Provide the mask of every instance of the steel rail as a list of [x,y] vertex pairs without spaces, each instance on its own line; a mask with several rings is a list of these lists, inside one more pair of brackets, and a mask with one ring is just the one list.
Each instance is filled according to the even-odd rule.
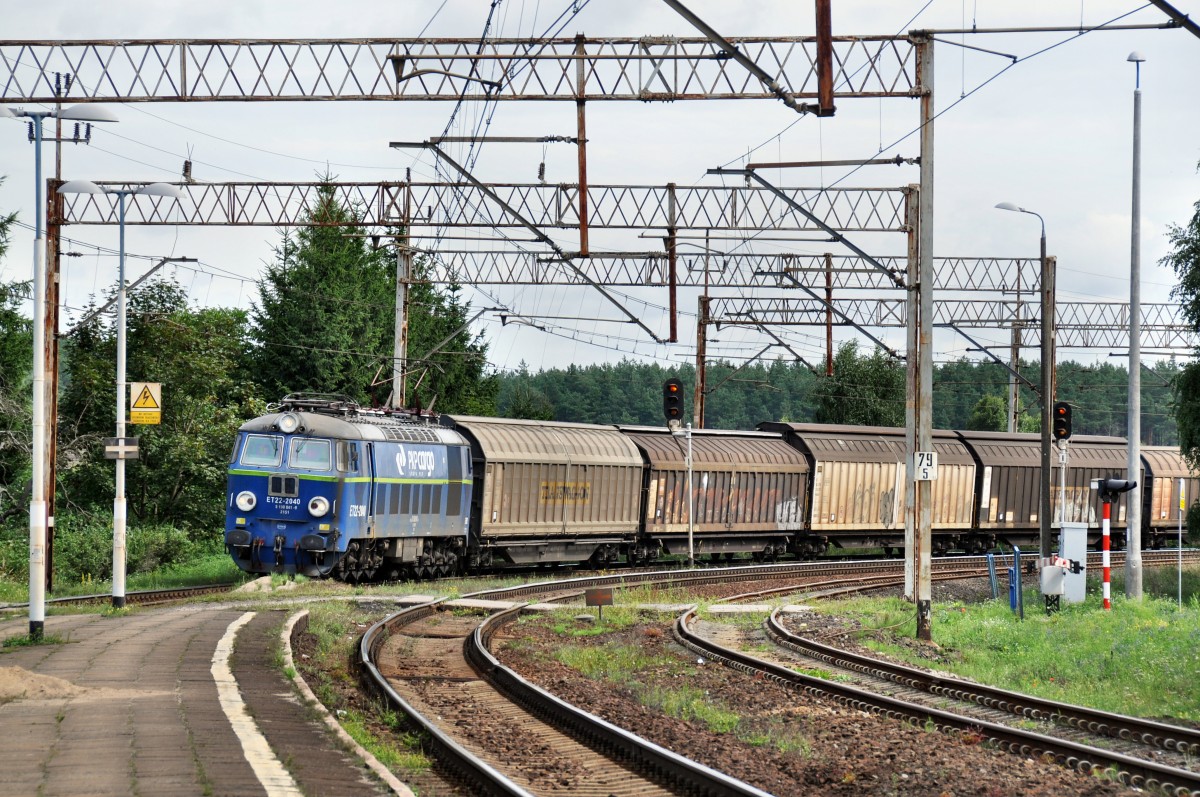
[[460,745],[426,718],[393,689],[376,665],[380,648],[386,641],[391,629],[398,625],[416,621],[433,614],[445,599],[438,599],[389,616],[372,625],[361,637],[357,650],[358,665],[362,668],[364,681],[392,706],[399,710],[415,724],[426,737],[434,755],[456,775],[470,785],[472,794],[506,797],[534,797],[529,793]]
[[1184,727],[1062,703],[947,676],[941,676],[913,668],[858,654],[794,634],[786,628],[777,609],[767,619],[767,633],[782,647],[836,666],[887,679],[901,685],[932,694],[966,701],[1031,719],[1061,722],[1090,733],[1140,742],[1147,745],[1192,755],[1200,754],[1200,732]]
[[978,734],[1009,750],[1026,756],[1044,754],[1069,767],[1086,773],[1107,768],[1115,769],[1123,781],[1131,785],[1178,794],[1200,794],[1200,774],[1069,741],[924,706],[828,680],[795,672],[789,669],[719,645],[692,632],[689,626],[696,618],[696,610],[692,609],[680,616],[674,626],[674,634],[677,641],[692,652],[754,676],[763,675],[785,686],[813,695],[832,698],[855,709],[866,711],[951,733]]
[[505,624],[517,619],[524,607],[517,606],[487,618],[471,635],[465,645],[466,655],[478,672],[511,700],[592,748],[615,760],[623,761],[635,770],[665,781],[685,794],[718,797],[769,797],[768,793],[720,772],[686,758],[580,709],[527,681],[514,671],[504,666],[489,650],[491,637]]

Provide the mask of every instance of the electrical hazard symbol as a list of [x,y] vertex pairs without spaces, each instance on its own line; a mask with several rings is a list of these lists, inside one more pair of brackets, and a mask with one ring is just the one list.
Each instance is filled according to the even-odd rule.
[[132,400],[130,418],[132,424],[160,424],[162,407],[161,383],[145,383],[133,382],[131,386],[131,394]]

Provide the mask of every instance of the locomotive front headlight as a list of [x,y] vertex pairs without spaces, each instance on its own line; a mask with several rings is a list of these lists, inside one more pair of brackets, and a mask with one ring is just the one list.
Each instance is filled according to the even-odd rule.
[[244,512],[249,512],[254,509],[257,503],[256,495],[249,491],[241,491],[236,498],[236,504],[239,509]]
[[330,506],[329,501],[325,498],[321,496],[315,496],[308,502],[308,510],[313,517],[322,517],[328,513]]
[[295,433],[300,427],[300,420],[298,416],[291,413],[281,415],[277,422],[277,426],[280,431],[286,434]]

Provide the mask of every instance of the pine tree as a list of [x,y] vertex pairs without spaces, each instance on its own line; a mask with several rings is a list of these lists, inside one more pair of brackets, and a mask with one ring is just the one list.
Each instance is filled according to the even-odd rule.
[[[276,398],[295,391],[341,394],[367,406],[385,404],[391,392],[394,355],[396,256],[394,247],[374,247],[354,210],[341,204],[333,185],[327,182],[318,188],[316,205],[307,212],[307,224],[294,233],[286,233],[258,288],[259,298],[252,312],[258,346],[255,355],[257,376],[267,395]],[[499,386],[496,377],[487,375],[487,344],[469,331],[469,305],[462,300],[459,285],[439,288],[427,282],[428,261],[419,257],[414,263],[409,293],[409,317],[407,405],[445,412],[493,415]]]
[[301,391],[345,394],[357,401],[369,403],[372,380],[386,363],[390,367],[394,321],[394,259],[386,249],[371,248],[352,211],[340,204],[333,185],[327,183],[318,188],[316,205],[307,211],[306,225],[294,233],[286,233],[258,286],[258,300],[251,313],[258,346],[255,353],[256,375],[266,395],[277,399],[288,393]]

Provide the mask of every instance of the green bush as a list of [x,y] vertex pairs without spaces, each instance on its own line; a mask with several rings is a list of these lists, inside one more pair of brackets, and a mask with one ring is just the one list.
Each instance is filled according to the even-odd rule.
[[[60,517],[55,534],[54,551],[55,579],[68,583],[109,580],[112,574],[112,523],[96,520],[91,521]],[[192,540],[186,531],[170,526],[128,527],[126,538],[126,568],[130,575],[188,562],[221,551],[220,539],[215,534],[208,540]]]
[[1200,500],[1193,503],[1187,511],[1186,520],[1186,525],[1187,541],[1193,544],[1200,542]]

